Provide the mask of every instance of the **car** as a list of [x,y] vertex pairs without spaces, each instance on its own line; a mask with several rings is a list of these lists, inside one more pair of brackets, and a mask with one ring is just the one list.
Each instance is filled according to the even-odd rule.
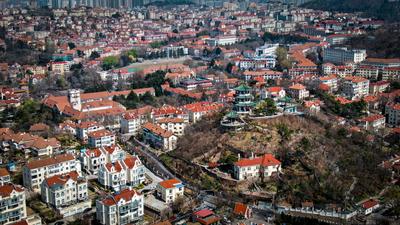
[[58,221],[53,224],[55,225],[62,225],[67,224],[63,221]]

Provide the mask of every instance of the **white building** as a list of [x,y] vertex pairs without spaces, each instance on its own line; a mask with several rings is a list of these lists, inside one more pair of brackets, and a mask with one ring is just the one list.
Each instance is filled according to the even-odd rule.
[[88,142],[91,147],[97,147],[95,148],[102,147],[111,146],[115,145],[115,136],[111,131],[107,130],[97,130],[99,131],[95,131],[88,134],[89,139]]
[[360,98],[369,94],[369,80],[361,77],[354,77],[350,76],[344,78],[344,83],[343,81],[342,86],[343,94],[347,97],[352,99],[356,98]]
[[330,89],[332,91],[336,91],[338,88],[338,79],[336,75],[328,75],[330,76],[326,76],[320,77],[318,79],[318,85],[322,84],[327,85]]
[[393,126],[399,126],[400,124],[400,103],[390,103],[386,105],[385,110],[385,114],[387,118],[387,123]]
[[366,50],[349,50],[345,48],[328,48],[324,50],[323,54],[323,58],[324,62],[329,62],[341,64],[348,63],[359,63],[365,60],[367,55]]
[[7,170],[6,168],[0,168],[0,185],[4,185],[8,183],[11,183],[11,178],[10,174]]
[[156,188],[158,197],[168,204],[173,202],[180,197],[184,197],[184,186],[182,182],[177,179],[173,178],[175,179],[165,180],[159,183],[158,184]]
[[275,158],[272,154],[266,154],[261,157],[254,157],[250,158],[240,159],[234,165],[234,178],[238,180],[244,180],[250,178],[258,178],[262,176],[266,178],[271,176],[274,173],[279,173],[281,170],[281,162]]
[[24,189],[20,186],[9,183],[4,185],[0,186],[0,224],[5,224],[5,225],[14,223],[26,218],[27,214],[26,209],[26,199]]
[[117,160],[121,160],[125,158],[126,154],[126,152],[118,145],[112,145],[114,146],[96,148],[92,149],[87,149],[80,153],[79,160],[81,161],[82,169],[87,173],[97,175],[97,174],[101,164],[102,165],[106,163],[113,163],[117,161]]
[[260,95],[261,99],[263,99],[270,98],[275,100],[283,98],[286,96],[286,92],[282,87],[276,86],[274,87],[270,87],[261,89],[260,91]]
[[374,131],[385,127],[385,116],[380,114],[373,114],[375,115],[370,115],[359,119],[360,125],[362,127],[367,130]]
[[98,200],[96,203],[96,218],[101,224],[106,225],[118,225],[133,224],[141,220],[144,214],[144,200],[143,196],[134,190],[129,189],[125,189],[118,193],[111,196],[107,196],[102,200]]
[[237,41],[238,43],[238,38],[234,36],[217,36],[219,37],[211,38],[206,40],[206,43],[211,46],[223,46],[235,44]]
[[165,118],[157,121],[157,124],[162,128],[165,130],[171,131],[174,135],[178,136],[182,136],[184,134],[184,130],[187,125],[187,123],[185,123],[184,119],[180,118]]
[[71,172],[59,175],[55,175],[47,178],[42,182],[41,187],[41,195],[42,201],[50,205],[58,210],[60,214],[65,217],[75,215],[75,214],[85,212],[83,211],[91,207],[91,202],[88,197],[88,187],[87,180],[79,175],[75,170]]
[[52,176],[73,171],[77,171],[80,175],[81,169],[80,162],[76,159],[74,155],[70,154],[64,154],[62,155],[58,155],[51,158],[40,159],[29,162],[23,167],[23,182],[24,186],[36,192],[40,192],[41,184],[45,178]]
[[188,104],[183,106],[183,108],[189,115],[189,120],[191,123],[195,123],[199,121],[203,116],[219,111],[223,106],[224,105],[219,103],[205,102],[195,102],[197,103]]
[[131,134],[135,135],[139,132],[141,125],[141,120],[139,115],[135,113],[131,112],[132,113],[127,113],[122,116],[121,121],[121,133],[126,134]]
[[309,92],[304,85],[297,83],[299,84],[295,84],[289,87],[288,92],[289,93],[291,97],[296,99],[301,100],[305,98],[309,97]]
[[93,121],[85,121],[87,122],[82,122],[76,126],[76,134],[77,138],[81,140],[86,141],[88,140],[88,134],[89,134],[96,131],[104,130],[105,128],[105,127],[97,122]]
[[98,174],[98,179],[99,183],[106,187],[115,191],[118,191],[126,188],[127,187],[134,187],[144,182],[145,178],[144,173],[144,167],[141,162],[139,158],[135,156],[127,156],[125,159],[117,161],[113,163],[108,163],[101,165]]
[[176,148],[177,138],[172,132],[164,129],[157,125],[151,123],[147,123],[143,125],[143,138],[145,142],[153,146],[153,147],[162,149],[168,151],[170,151]]

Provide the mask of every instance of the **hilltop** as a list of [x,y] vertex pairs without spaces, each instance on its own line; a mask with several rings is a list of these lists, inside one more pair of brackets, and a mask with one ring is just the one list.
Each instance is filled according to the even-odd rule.
[[[378,166],[393,150],[382,147],[374,142],[366,140],[372,137],[362,133],[352,133],[341,127],[335,127],[320,121],[316,118],[307,118],[291,116],[287,116],[265,121],[252,121],[244,130],[227,132],[219,129],[219,116],[205,119],[187,130],[187,134],[179,140],[177,149],[162,157],[168,166],[187,180],[195,182],[203,188],[229,191],[233,193],[242,192],[251,185],[236,187],[222,184],[194,167],[193,163],[205,165],[214,162],[226,163],[230,164],[237,160],[237,155],[230,150],[236,149],[249,154],[254,153],[258,155],[265,153],[272,153],[282,162],[283,172],[279,179],[257,184],[269,190],[277,190],[277,201],[282,202],[287,202],[293,205],[298,205],[305,201],[312,201],[317,204],[337,204],[341,206],[352,206],[358,201],[367,197],[377,195],[388,183],[390,178],[389,174]],[[354,188],[347,193],[352,185]]]
[[302,5],[304,7],[329,11],[352,12],[363,12],[367,16],[374,17],[388,21],[398,21],[400,18],[400,1],[376,0],[315,0]]

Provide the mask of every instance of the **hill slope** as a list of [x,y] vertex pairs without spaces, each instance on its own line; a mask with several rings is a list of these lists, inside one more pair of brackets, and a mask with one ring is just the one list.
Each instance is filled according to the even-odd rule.
[[364,12],[366,16],[370,16],[389,21],[400,21],[400,1],[378,0],[315,0],[304,4],[303,6],[308,8],[324,10],[332,11],[351,12]]

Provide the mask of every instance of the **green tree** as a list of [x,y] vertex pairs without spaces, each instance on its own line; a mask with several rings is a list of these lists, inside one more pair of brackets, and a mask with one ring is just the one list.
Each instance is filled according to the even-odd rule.
[[140,99],[146,104],[150,104],[149,105],[153,103],[154,102],[154,98],[153,96],[150,92],[146,92],[146,93],[142,95]]
[[118,66],[119,64],[119,58],[116,56],[108,56],[103,59],[103,63],[102,66],[103,70],[109,70],[114,68]]
[[71,42],[69,42],[68,45],[69,49],[74,49],[76,47],[75,43]]
[[286,49],[282,47],[278,47],[276,51],[277,59],[277,69],[280,70],[292,68],[292,63],[288,58],[288,53]]
[[93,51],[90,56],[90,59],[94,60],[95,59],[100,57],[100,55],[97,51]]

